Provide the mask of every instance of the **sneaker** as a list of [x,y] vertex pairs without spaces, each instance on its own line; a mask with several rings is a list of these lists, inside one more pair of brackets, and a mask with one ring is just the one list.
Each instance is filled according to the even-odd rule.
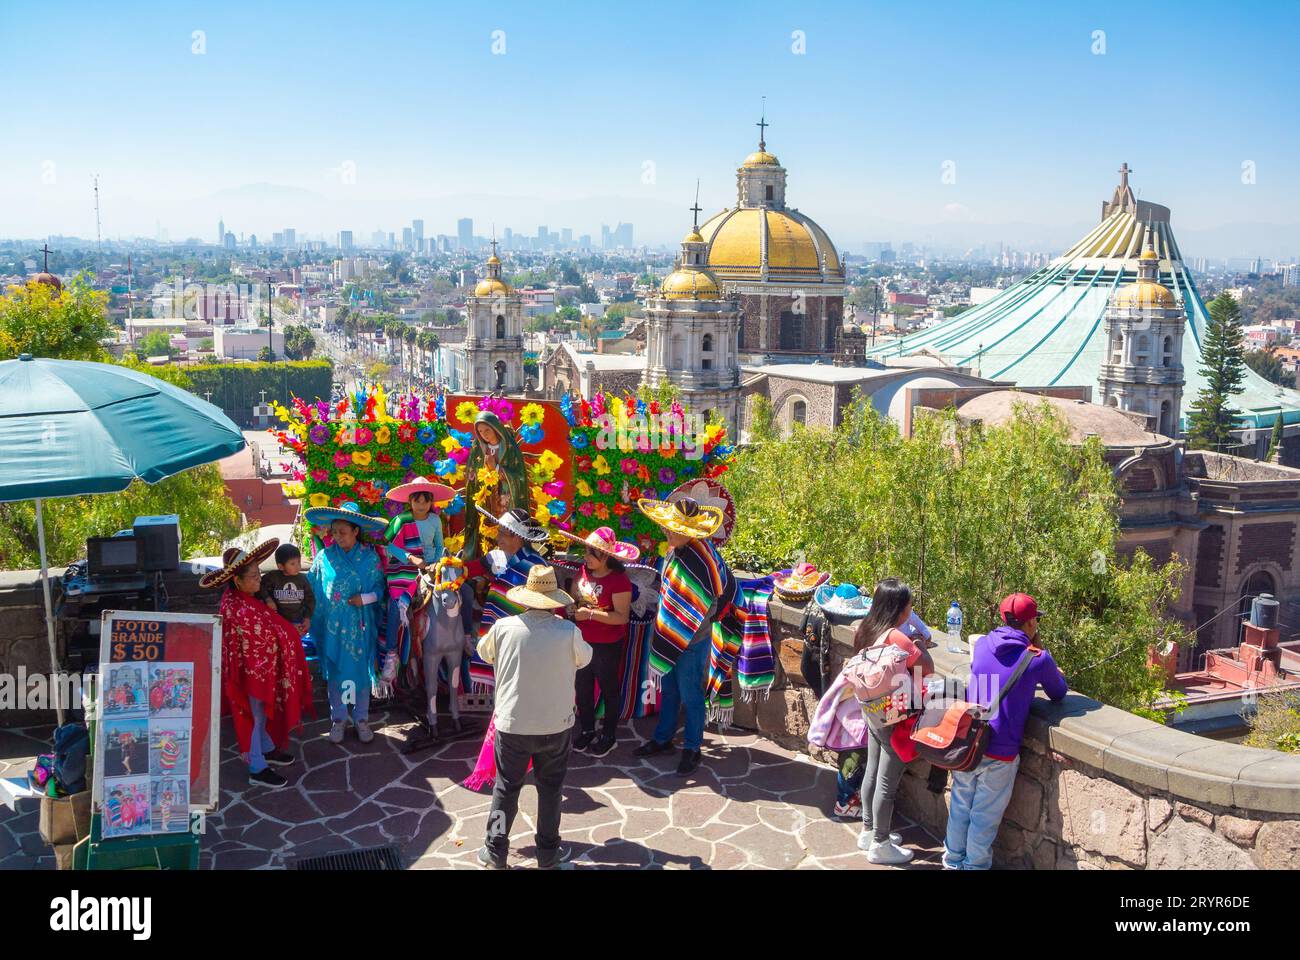
[[885,865],[902,865],[911,861],[914,855],[912,850],[904,848],[893,842],[873,843],[867,853],[868,859],[871,863]]
[[574,738],[572,746],[574,751],[585,751],[588,747],[596,738],[596,734],[594,730],[589,731],[582,731]]
[[336,721],[332,723],[328,738],[331,743],[340,744],[343,742],[347,725],[347,721]]
[[634,750],[634,756],[641,757],[647,757],[665,753],[669,753],[674,751],[674,747],[671,742],[662,744],[651,738]]
[[701,763],[702,757],[701,751],[697,750],[683,750],[682,756],[676,771],[677,775],[682,776],[691,775]]
[[853,821],[860,820],[862,815],[862,809],[860,800],[856,794],[844,803],[836,802],[833,814],[834,818],[844,819]]
[[592,743],[588,752],[590,756],[598,758],[603,757],[610,753],[614,748],[616,744],[616,737],[609,734],[602,734]]
[[294,757],[285,751],[277,750],[264,754],[264,759],[269,765],[278,766],[284,766],[291,765],[294,761]]
[[249,773],[249,783],[272,788],[278,788],[287,786],[288,780],[268,767],[257,773]]
[[488,869],[507,869],[507,863],[503,860],[498,860],[488,847],[485,845],[479,849],[476,858],[479,864]]
[[370,728],[366,721],[355,721],[355,725],[359,741],[364,744],[371,743],[374,739],[374,733]]
[[569,862],[573,852],[569,846],[562,844],[545,862],[539,857],[536,868],[543,870],[558,869],[573,869],[573,864]]
[[[875,842],[872,829],[864,829],[859,834],[857,844],[858,848],[863,851],[869,851]],[[901,844],[901,835],[897,832],[891,832],[889,836],[889,842],[896,845]]]

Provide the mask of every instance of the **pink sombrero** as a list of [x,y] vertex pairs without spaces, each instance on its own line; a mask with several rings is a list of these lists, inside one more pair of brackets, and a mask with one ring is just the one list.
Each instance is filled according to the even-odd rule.
[[563,530],[556,531],[562,536],[570,540],[599,550],[623,562],[635,562],[640,556],[640,550],[637,546],[617,540],[611,527],[604,526],[595,530],[585,537]]
[[386,493],[387,499],[401,503],[407,503],[412,495],[418,493],[428,493],[436,505],[448,502],[455,498],[456,492],[453,488],[425,477],[418,477],[407,483],[393,487]]

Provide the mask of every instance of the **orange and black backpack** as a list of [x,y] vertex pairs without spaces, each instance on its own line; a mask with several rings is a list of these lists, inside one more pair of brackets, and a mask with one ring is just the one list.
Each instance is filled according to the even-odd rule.
[[974,769],[983,759],[991,733],[989,718],[995,715],[1001,702],[1020,679],[1038,651],[1031,647],[1025,652],[1008,681],[999,691],[987,709],[977,703],[944,700],[941,704],[925,707],[917,721],[910,738],[915,746],[918,757],[941,769],[959,772]]

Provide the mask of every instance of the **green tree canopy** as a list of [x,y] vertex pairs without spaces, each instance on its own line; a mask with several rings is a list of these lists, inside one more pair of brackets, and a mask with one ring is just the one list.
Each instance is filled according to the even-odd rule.
[[108,294],[91,289],[87,275],[80,273],[70,279],[61,291],[42,283],[29,282],[20,286],[13,286],[0,297],[0,359],[12,359],[25,352],[40,357],[104,361],[108,356],[100,342],[113,336],[115,332],[106,315]]
[[1189,642],[1185,629],[1161,616],[1178,594],[1182,565],[1178,559],[1158,568],[1142,550],[1128,563],[1117,563],[1118,495],[1099,441],[1072,446],[1066,429],[1047,405],[1020,407],[1013,422],[980,430],[960,422],[953,411],[918,419],[913,437],[905,438],[867,404],[858,403],[835,432],[798,428],[789,439],[768,441],[742,452],[726,478],[737,505],[737,528],[725,551],[738,569],[772,570],[805,558],[840,580],[870,587],[886,576],[902,576],[917,592],[916,611],[931,622],[940,620],[952,599],[961,602],[971,632],[984,632],[996,625],[999,601],[1010,592],[1030,592],[1050,614],[1043,635],[1073,688],[1111,704],[1158,718],[1151,706],[1163,690],[1163,679],[1147,663],[1148,648],[1168,641]]

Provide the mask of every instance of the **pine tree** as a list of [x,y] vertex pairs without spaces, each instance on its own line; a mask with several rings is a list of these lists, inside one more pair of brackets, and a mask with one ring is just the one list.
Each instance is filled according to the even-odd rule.
[[1284,437],[1282,413],[1279,409],[1274,425],[1270,442],[1268,454],[1266,460],[1273,462],[1281,462],[1281,449]]
[[1230,404],[1231,398],[1239,393],[1245,378],[1244,335],[1240,321],[1240,306],[1230,293],[1224,292],[1209,303],[1209,320],[1202,345],[1201,372],[1207,385],[1199,393],[1188,415],[1188,432],[1189,446],[1194,449],[1224,450],[1236,445],[1231,434],[1239,414]]

